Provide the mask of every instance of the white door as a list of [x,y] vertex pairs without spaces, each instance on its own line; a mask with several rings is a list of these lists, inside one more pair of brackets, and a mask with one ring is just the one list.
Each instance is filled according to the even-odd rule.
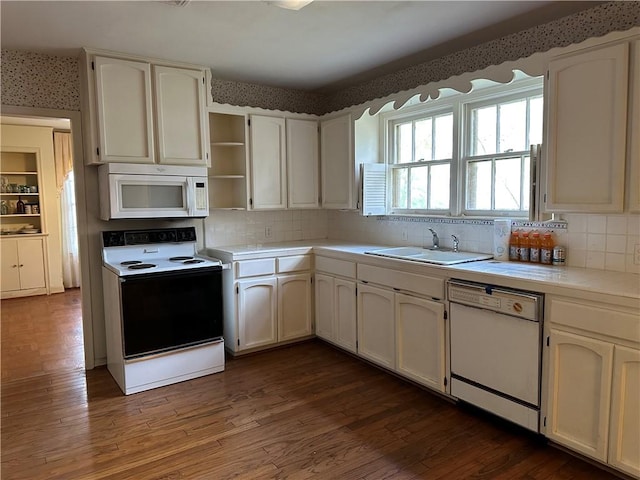
[[398,372],[420,383],[443,392],[445,391],[445,330],[444,305],[433,301],[401,294],[396,294],[395,311],[396,315],[396,367]]
[[352,118],[350,114],[321,122],[321,165],[322,207],[328,209],[355,209],[355,174]]
[[154,145],[150,63],[102,57],[94,57],[96,87],[97,121],[100,151],[98,156],[102,162],[154,163]]
[[334,278],[334,290],[335,308],[334,312],[335,318],[335,337],[336,343],[345,349],[353,353],[357,353],[357,342],[358,338],[357,321],[356,283],[353,281]]
[[334,341],[334,311],[336,307],[334,303],[334,278],[323,274],[315,274],[315,318],[316,336],[330,341]]
[[611,420],[609,440],[609,453],[608,460],[611,465],[635,477],[640,477],[640,351],[615,345],[614,352],[611,415]]
[[20,290],[19,262],[18,255],[17,240],[9,239],[0,239],[1,255],[0,261],[1,269],[1,273],[0,284],[2,291],[7,291]]
[[250,120],[250,131],[251,153],[250,157],[251,173],[251,197],[250,206],[254,209],[285,209],[287,202],[286,189],[285,120],[281,118],[251,115]]
[[274,344],[277,340],[277,282],[275,277],[256,280],[237,281],[237,309],[240,346],[239,350]]
[[610,394],[613,354],[613,344],[552,329],[550,335],[549,382],[548,389],[547,436],[557,442],[579,452],[602,461],[607,462],[607,445],[609,421]]
[[358,319],[357,323],[358,331],[358,354],[367,359],[390,369],[394,369],[395,361],[394,293],[390,291],[361,283],[358,287]]
[[319,208],[319,158],[318,135],[318,123],[314,120],[308,120],[286,119],[286,139],[288,202],[288,208]]
[[160,66],[154,66],[155,96],[156,101],[158,156],[158,163],[178,165],[207,165],[207,143],[206,123],[204,107],[205,103],[204,71]]
[[552,60],[549,65],[548,100],[547,113],[548,117],[546,195],[545,209],[549,211],[619,212],[623,211],[626,141],[628,62],[628,44],[619,44]]
[[19,241],[17,245],[18,255],[20,263],[19,267],[20,277],[20,285],[21,289],[45,288],[46,284],[45,278],[44,259],[43,240],[40,238],[31,238]]
[[278,340],[283,341],[312,335],[311,285],[311,276],[307,273],[302,274],[284,275],[277,278],[278,292]]

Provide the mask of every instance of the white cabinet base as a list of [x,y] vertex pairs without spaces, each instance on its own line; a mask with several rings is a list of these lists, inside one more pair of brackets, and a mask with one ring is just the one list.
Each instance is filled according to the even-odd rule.
[[125,395],[132,394],[220,372],[224,370],[224,342],[220,340],[213,343],[197,346],[133,360],[116,361],[108,363],[108,369]]

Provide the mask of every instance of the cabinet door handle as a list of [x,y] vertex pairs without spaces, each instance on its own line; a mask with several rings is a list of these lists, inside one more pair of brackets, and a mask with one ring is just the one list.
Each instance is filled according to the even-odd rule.
[[19,266],[15,264],[11,266],[13,267],[11,268],[16,268]]
[[19,267],[21,268],[25,265],[22,264],[20,264]]

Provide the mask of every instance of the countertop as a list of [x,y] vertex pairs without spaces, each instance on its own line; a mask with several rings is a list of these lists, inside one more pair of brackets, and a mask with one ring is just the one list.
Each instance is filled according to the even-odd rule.
[[363,244],[330,240],[310,240],[304,241],[274,243],[259,245],[239,245],[211,247],[206,250],[208,254],[214,256],[226,256],[225,261],[236,261],[280,255],[288,255],[303,254],[312,252],[343,259],[411,271],[415,273],[436,274],[440,276],[495,284],[552,294],[577,296],[598,301],[616,301],[616,299],[603,297],[617,297],[617,301],[632,307],[640,307],[640,275],[631,273],[617,272],[565,266],[561,267],[490,260],[471,262],[445,266],[412,261],[365,255],[366,251],[389,246],[373,244]]

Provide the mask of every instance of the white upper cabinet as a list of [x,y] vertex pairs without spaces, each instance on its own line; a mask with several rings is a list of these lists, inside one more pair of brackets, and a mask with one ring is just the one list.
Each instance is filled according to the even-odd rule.
[[154,163],[154,147],[151,78],[150,63],[95,56],[94,61],[96,88],[96,100],[99,149],[98,155],[102,162]]
[[627,42],[557,58],[550,62],[547,95],[547,164],[545,209],[549,212],[622,212],[624,205],[626,142],[627,120],[629,46]]
[[250,188],[251,192],[250,207],[254,209],[319,208],[318,191],[318,129],[316,120],[293,119],[255,115],[250,115],[250,163],[251,175]]
[[319,158],[318,125],[315,120],[286,119],[286,137],[288,203],[288,208],[319,208]]
[[251,115],[250,120],[250,131],[251,153],[250,159],[251,175],[251,195],[250,206],[254,209],[283,209],[287,207],[286,186],[286,155],[285,151],[286,145],[285,118]]
[[204,75],[203,71],[161,66],[154,66],[155,102],[157,118],[158,146],[158,163],[174,165],[203,165],[207,164],[206,123],[204,108],[205,100]]
[[118,58],[96,52],[86,51],[83,87],[83,109],[88,113],[85,120],[87,145],[86,164],[96,164],[116,162],[135,163],[153,163],[208,166],[208,142],[205,112],[205,69],[172,66],[125,56]]
[[322,207],[326,209],[353,209],[357,208],[356,201],[355,171],[354,160],[353,135],[353,124],[351,115],[346,115],[321,122],[320,133],[322,201]]

